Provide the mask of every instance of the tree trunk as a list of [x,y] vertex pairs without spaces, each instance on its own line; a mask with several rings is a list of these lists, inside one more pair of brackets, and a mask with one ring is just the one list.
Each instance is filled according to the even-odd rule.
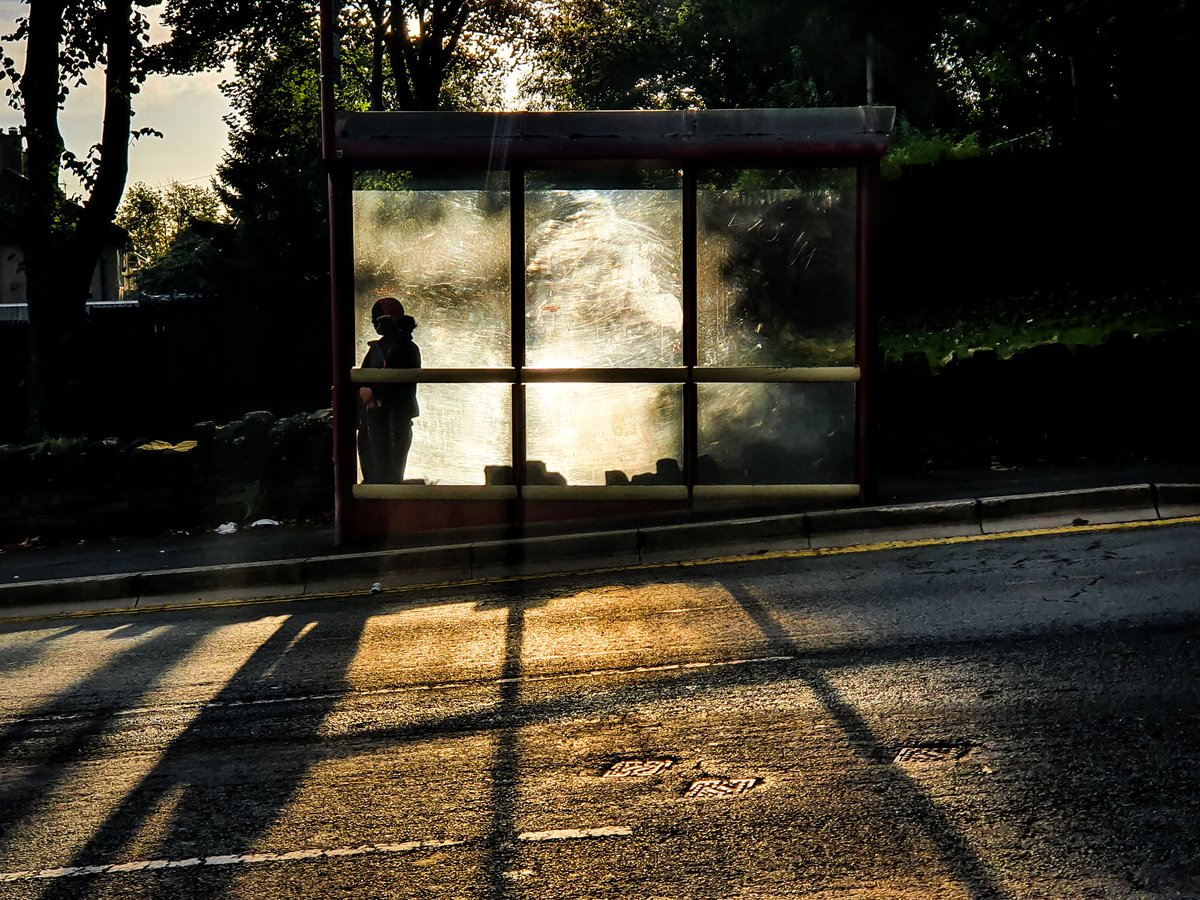
[[59,184],[63,143],[58,124],[59,55],[63,34],[65,0],[45,0],[30,7],[25,69],[21,82],[27,146],[26,173],[29,181],[27,204],[22,211],[26,236],[24,250],[30,345],[28,395],[30,437],[45,437],[47,410],[53,406],[62,355],[60,351],[67,328],[68,311],[53,282],[55,248],[66,202]]
[[79,432],[88,408],[82,386],[87,382],[86,303],[92,279],[127,180],[133,76],[132,0],[107,0],[105,11],[105,107],[99,162],[90,197],[81,211],[67,202],[59,183],[63,145],[58,123],[60,67],[59,56],[64,30],[65,0],[31,3],[26,69],[22,79],[28,147],[29,200],[25,252],[30,333],[29,428],[32,437]]

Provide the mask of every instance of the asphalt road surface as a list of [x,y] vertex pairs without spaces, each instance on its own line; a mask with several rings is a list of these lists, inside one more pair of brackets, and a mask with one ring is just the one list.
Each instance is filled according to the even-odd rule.
[[144,897],[717,898],[1200,897],[1200,527],[1176,525],[630,572],[398,595],[30,622],[0,626],[0,898]]

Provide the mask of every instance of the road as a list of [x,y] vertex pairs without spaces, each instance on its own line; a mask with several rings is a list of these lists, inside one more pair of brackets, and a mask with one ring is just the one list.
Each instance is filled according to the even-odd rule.
[[0,629],[0,897],[96,897],[765,898],[1200,897],[1200,528],[1178,525],[633,571],[394,595],[15,623]]

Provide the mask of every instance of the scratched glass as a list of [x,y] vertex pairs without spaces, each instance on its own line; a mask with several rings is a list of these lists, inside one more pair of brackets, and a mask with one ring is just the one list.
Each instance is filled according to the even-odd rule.
[[782,171],[758,170],[706,171],[698,176],[697,223],[698,360],[701,366],[764,367],[853,366],[855,358],[857,191],[854,169],[815,169]]
[[533,383],[527,386],[529,483],[555,485],[682,484],[682,385],[626,384]]
[[850,484],[855,482],[855,383],[764,384],[698,384],[698,482],[704,484]]
[[[402,173],[370,172],[358,174],[353,200],[354,273],[356,304],[356,365],[362,362],[369,341],[378,338],[370,321],[370,308],[379,297],[396,296],[418,324],[413,334],[425,368],[507,367],[511,365],[510,230],[508,179],[505,172],[420,181]],[[486,483],[487,474],[511,466],[511,387],[506,384],[464,384],[420,383],[416,389],[421,416],[414,420],[412,445],[405,472],[405,481],[430,484],[477,485]]]
[[356,361],[361,361],[375,333],[370,320],[370,308],[382,296],[396,296],[418,325],[414,338],[421,347],[425,367],[503,367],[511,365],[510,226],[508,179],[506,172],[421,181],[400,173],[360,172],[353,197],[354,274],[356,305]]
[[527,364],[533,368],[682,366],[682,310],[681,241],[682,185],[675,171],[652,171],[627,176],[530,172],[526,179],[526,324]]

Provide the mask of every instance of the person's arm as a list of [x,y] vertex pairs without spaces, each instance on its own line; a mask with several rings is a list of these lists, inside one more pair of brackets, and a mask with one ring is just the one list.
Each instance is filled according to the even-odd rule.
[[[359,389],[359,397],[360,401],[366,408],[371,410],[379,408],[381,404],[375,394],[373,386],[369,385],[362,385]],[[364,358],[360,368],[366,368],[377,367],[370,364],[373,348],[368,350]]]

